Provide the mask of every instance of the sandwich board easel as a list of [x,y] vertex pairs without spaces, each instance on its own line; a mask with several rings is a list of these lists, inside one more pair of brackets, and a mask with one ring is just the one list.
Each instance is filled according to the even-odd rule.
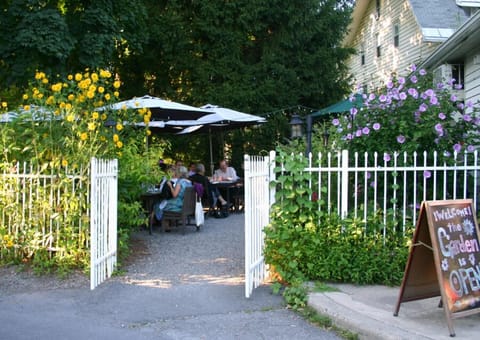
[[458,200],[428,201],[422,202],[416,226],[396,307],[393,315],[397,317],[401,303],[440,296],[445,313],[450,335],[455,336],[452,319],[474,314],[480,313],[480,250],[479,231],[472,199]]

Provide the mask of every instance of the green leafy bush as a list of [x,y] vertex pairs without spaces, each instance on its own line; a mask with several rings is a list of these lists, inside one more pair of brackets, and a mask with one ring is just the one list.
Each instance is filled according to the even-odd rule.
[[326,213],[325,202],[318,200],[310,185],[310,174],[304,171],[306,159],[301,155],[286,157],[280,149],[278,158],[283,160],[282,167],[277,168],[277,179],[276,202],[271,211],[271,222],[265,231],[266,237],[264,254],[266,261],[272,268],[281,281],[290,284],[302,280],[315,280],[345,282],[364,284],[385,284],[392,285],[399,284],[402,278],[408,253],[408,243],[411,238],[411,228],[404,234],[396,224],[391,212],[387,212],[387,225],[384,225],[381,211],[377,210],[367,215],[366,221],[348,216],[341,220],[336,210]]

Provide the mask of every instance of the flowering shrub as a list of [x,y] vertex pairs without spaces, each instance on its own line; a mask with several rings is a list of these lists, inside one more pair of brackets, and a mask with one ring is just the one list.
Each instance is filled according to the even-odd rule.
[[[7,122],[0,123],[0,145],[3,151],[0,161],[0,170],[7,174],[2,176],[0,171],[0,182],[3,189],[0,193],[0,227],[0,262],[32,261],[33,266],[45,271],[52,267],[62,270],[77,266],[84,268],[88,267],[88,206],[87,179],[86,175],[92,157],[103,158],[119,158],[121,168],[130,169],[120,174],[119,179],[140,190],[139,181],[145,178],[138,175],[145,167],[140,150],[146,135],[132,128],[134,123],[140,121],[149,123],[151,115],[149,110],[109,110],[100,108],[117,100],[121,83],[107,70],[88,70],[70,75],[63,79],[59,76],[50,79],[44,72],[37,72],[29,88],[23,95],[23,106],[17,110],[17,115],[11,115]],[[119,247],[121,248],[129,227],[139,225],[141,206],[132,198],[137,192],[119,191]],[[25,177],[39,173],[31,178],[54,178],[50,181],[42,180],[42,185],[30,188],[32,180],[20,185]],[[32,199],[26,219],[23,208],[28,197]],[[0,99],[2,112],[10,109],[8,103]]]
[[[140,120],[148,123],[151,113],[147,110],[137,110],[138,114],[127,110],[108,111],[97,109],[119,98],[120,81],[115,79],[111,73],[105,70],[91,71],[87,69],[82,73],[71,74],[64,79],[59,78],[49,79],[44,72],[37,72],[29,89],[23,96],[23,106],[19,111],[20,117],[12,123],[2,128],[4,156],[5,161],[27,160],[42,164],[47,163],[53,166],[71,166],[87,165],[91,157],[120,157],[126,139],[132,134],[131,129],[125,129],[125,124],[132,124]],[[2,102],[2,107],[7,108],[7,103]]]
[[386,162],[390,159],[393,152],[422,152],[426,150],[436,150],[442,153],[444,157],[448,158],[456,152],[465,151],[473,151],[477,136],[474,132],[480,125],[479,109],[472,102],[462,103],[450,89],[461,90],[461,85],[455,84],[455,79],[450,80],[447,84],[440,83],[432,87],[433,81],[424,69],[418,70],[412,65],[412,74],[406,78],[402,77],[395,78],[388,82],[382,91],[363,95],[364,105],[360,108],[352,108],[349,114],[332,119],[334,130],[338,135],[338,145],[340,149],[348,149],[352,151],[372,151],[383,152]]

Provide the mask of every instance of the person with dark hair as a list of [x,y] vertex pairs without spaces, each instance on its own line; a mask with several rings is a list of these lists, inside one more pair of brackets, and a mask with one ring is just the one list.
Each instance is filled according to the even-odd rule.
[[211,207],[215,207],[218,201],[223,206],[227,205],[227,201],[222,197],[217,187],[209,182],[208,178],[205,175],[205,168],[203,164],[200,163],[195,166],[195,173],[189,177],[192,182],[202,184],[204,192],[203,202],[208,202]]

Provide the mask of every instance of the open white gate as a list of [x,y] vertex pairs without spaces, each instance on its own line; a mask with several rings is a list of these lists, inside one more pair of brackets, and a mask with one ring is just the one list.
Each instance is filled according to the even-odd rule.
[[91,188],[90,195],[91,199],[90,218],[90,245],[91,249],[90,274],[90,287],[92,290],[106,279],[111,276],[116,265],[117,259],[117,194],[118,164],[118,160],[100,160],[92,157],[91,164]]
[[269,219],[270,207],[274,202],[275,191],[274,187],[270,188],[270,183],[275,177],[274,172],[275,156],[275,152],[271,151],[269,156],[244,156],[244,168],[245,172],[244,179],[245,203],[245,295],[248,299],[252,293],[254,288],[258,287],[266,279],[267,269],[264,260],[263,252],[264,244],[264,235],[263,228],[269,224]]

